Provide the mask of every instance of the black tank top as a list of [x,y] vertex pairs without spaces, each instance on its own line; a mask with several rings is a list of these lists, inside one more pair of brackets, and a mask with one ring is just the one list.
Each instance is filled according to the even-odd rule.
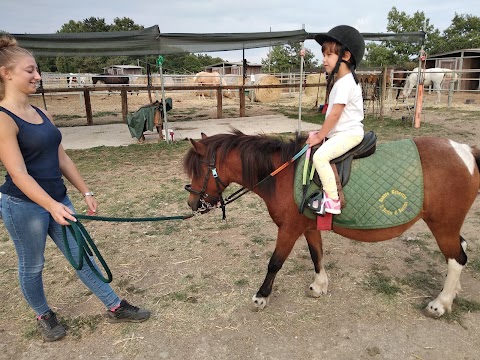
[[[9,115],[15,122],[19,129],[17,136],[18,143],[23,156],[27,171],[50,196],[57,201],[62,201],[66,195],[66,190],[59,165],[58,149],[62,139],[61,132],[56,128],[42,111],[36,107],[33,107],[41,117],[43,121],[41,124],[33,124],[25,121],[8,110],[0,106],[0,110]],[[7,171],[5,178],[5,182],[0,188],[0,192],[18,198],[31,201],[13,182]]]

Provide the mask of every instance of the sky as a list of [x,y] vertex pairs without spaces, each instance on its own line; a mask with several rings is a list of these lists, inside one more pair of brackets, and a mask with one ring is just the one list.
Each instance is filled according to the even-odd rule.
[[[103,18],[108,25],[113,23],[114,18],[128,17],[138,24],[147,27],[158,25],[162,33],[232,33],[297,30],[304,28],[308,33],[326,32],[335,26],[344,24],[353,26],[361,32],[386,32],[388,13],[393,7],[411,17],[418,11],[423,12],[432,25],[442,32],[450,25],[455,14],[480,16],[479,0],[404,0],[400,1],[380,0],[349,0],[341,2],[312,0],[258,0],[254,1],[194,0],[137,0],[133,1],[119,0],[83,0],[79,1],[57,0],[2,0],[0,23],[0,30],[15,34],[37,34],[54,33],[71,20],[82,21],[90,17]],[[249,62],[259,63],[268,56],[268,48],[245,50],[245,57]],[[242,51],[230,51],[210,54],[232,62],[242,61]],[[304,45],[313,52],[317,60],[321,61],[321,48],[314,40],[307,40]]]

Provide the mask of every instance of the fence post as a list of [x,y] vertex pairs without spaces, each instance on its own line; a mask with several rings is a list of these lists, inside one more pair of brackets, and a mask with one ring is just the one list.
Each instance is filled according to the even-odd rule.
[[223,108],[222,110],[223,104],[222,105],[223,101],[222,92],[221,86],[219,86],[216,91],[217,97],[217,119],[222,118],[223,116]]
[[452,103],[453,98],[453,94],[455,85],[455,81],[450,81],[449,87],[448,100],[448,108],[450,108]]
[[127,95],[127,90],[125,89],[121,89],[121,100],[122,114],[123,122],[126,123],[127,123],[128,106]]
[[87,125],[93,125],[93,119],[91,102],[90,98],[90,94],[88,90],[84,90],[83,92],[84,94],[85,106],[87,121]]

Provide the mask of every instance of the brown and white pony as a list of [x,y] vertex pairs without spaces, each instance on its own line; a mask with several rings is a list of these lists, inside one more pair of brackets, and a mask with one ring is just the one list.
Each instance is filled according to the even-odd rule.
[[[259,195],[266,203],[270,216],[278,227],[278,231],[275,250],[270,259],[265,280],[251,301],[259,309],[263,309],[269,301],[275,278],[291,251],[298,238],[303,234],[308,244],[315,271],[314,281],[309,285],[309,296],[317,297],[327,293],[328,280],[324,265],[321,231],[317,231],[316,222],[299,213],[294,197],[293,187],[295,166],[288,166],[274,177],[269,175],[288,161],[304,147],[305,138],[288,141],[263,135],[246,135],[234,129],[233,133],[215,135],[198,141],[190,140],[193,146],[184,157],[184,169],[191,179],[191,184],[185,187],[190,193],[188,204],[193,211],[216,206],[219,201],[223,204],[222,193],[229,184],[237,183]],[[421,218],[426,222],[447,262],[447,274],[443,288],[439,295],[427,305],[425,310],[427,316],[438,317],[451,310],[453,301],[460,290],[460,274],[467,261],[466,242],[459,233],[468,211],[477,197],[480,184],[480,153],[478,149],[443,138],[427,137],[413,138],[419,153],[423,175],[423,206],[419,214],[408,223],[388,228],[366,230],[345,228],[334,224],[332,231],[348,238],[364,242],[378,242],[398,237]],[[449,195],[455,193],[455,202]],[[267,177],[260,185],[254,186]]]

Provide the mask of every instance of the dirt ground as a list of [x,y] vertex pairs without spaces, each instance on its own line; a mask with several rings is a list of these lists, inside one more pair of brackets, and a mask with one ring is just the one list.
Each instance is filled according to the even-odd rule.
[[[269,305],[262,311],[252,311],[251,299],[263,281],[269,259],[275,246],[276,230],[261,199],[252,194],[247,195],[227,208],[227,221],[222,221],[220,210],[179,222],[135,224],[89,222],[85,224],[114,273],[113,288],[134,304],[145,306],[153,311],[152,319],[142,324],[108,324],[100,315],[104,310],[98,300],[80,284],[70,266],[50,242],[46,254],[45,285],[49,301],[68,327],[68,336],[60,342],[43,343],[35,330],[33,315],[25,304],[17,284],[16,259],[13,248],[2,227],[0,231],[0,359],[330,359],[335,360],[368,359],[480,360],[480,240],[478,233],[480,222],[480,199],[476,200],[464,224],[462,235],[468,242],[469,264],[462,273],[462,291],[454,306],[454,312],[440,319],[426,318],[420,310],[441,291],[446,270],[446,265],[425,223],[418,223],[399,238],[375,244],[355,242],[329,232],[324,233],[325,262],[330,283],[328,295],[313,299],[305,295],[305,290],[313,280],[313,270],[306,242],[300,238],[276,279]],[[181,161],[189,145],[178,144],[177,151],[151,145],[125,147],[116,161],[103,161],[114,152],[103,148],[70,153],[95,192],[105,216],[147,216],[187,214],[185,185],[188,181],[181,169]],[[464,94],[456,97],[454,107],[445,107],[446,96],[442,97],[443,105],[435,106],[428,95],[422,122],[439,127],[454,140],[480,146],[480,95]],[[214,117],[216,104],[173,94],[174,102],[171,121]],[[82,107],[80,95],[58,95],[46,100],[49,110],[54,116],[80,114]],[[105,95],[91,100],[94,112],[121,112],[119,97]],[[388,109],[392,117],[410,119],[413,112],[402,104],[391,104]],[[257,115],[275,113],[275,106],[249,104],[247,114]],[[133,109],[149,101],[145,94],[129,95],[129,108]],[[233,117],[237,108],[236,100],[224,100],[226,117]],[[110,113],[93,121],[100,123],[120,121]],[[296,106],[299,98],[288,98],[277,106]],[[82,209],[81,198],[73,193],[72,202]],[[68,126],[85,118],[64,118]],[[388,293],[384,288],[398,288],[398,292]],[[308,100],[304,106],[313,106],[316,100]]]

